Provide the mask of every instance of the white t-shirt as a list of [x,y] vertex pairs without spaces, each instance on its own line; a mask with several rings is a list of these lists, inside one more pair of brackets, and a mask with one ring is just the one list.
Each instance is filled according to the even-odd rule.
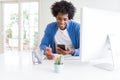
[[58,29],[55,36],[55,41],[56,45],[59,44],[64,44],[66,48],[72,48],[73,50],[73,47],[72,42],[68,33],[67,29],[63,30],[62,31],[59,27]]

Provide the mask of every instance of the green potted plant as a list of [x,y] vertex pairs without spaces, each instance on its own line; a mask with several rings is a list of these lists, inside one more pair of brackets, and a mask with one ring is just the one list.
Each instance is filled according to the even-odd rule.
[[63,69],[63,56],[62,55],[58,55],[55,59],[54,68],[55,72],[58,73]]

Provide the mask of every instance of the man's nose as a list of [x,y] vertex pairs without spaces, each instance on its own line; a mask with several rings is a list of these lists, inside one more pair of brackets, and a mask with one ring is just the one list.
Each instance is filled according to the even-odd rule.
[[61,20],[60,23],[63,24],[64,22],[64,20]]

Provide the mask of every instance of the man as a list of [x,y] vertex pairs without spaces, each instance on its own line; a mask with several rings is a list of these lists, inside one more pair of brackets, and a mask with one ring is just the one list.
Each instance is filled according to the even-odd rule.
[[[51,22],[53,23],[48,24],[45,30],[45,33],[43,37],[40,45],[40,49],[44,50],[45,54],[46,55],[48,59],[53,59],[54,57],[53,53],[56,53],[65,55],[69,54],[73,56],[79,56],[79,51],[80,53],[79,49],[80,35],[80,24],[76,22],[72,21],[73,17],[75,13],[75,7],[71,4],[73,3],[69,2],[62,0],[63,1],[56,2],[51,6],[51,10],[53,15],[56,19],[56,22]],[[62,44],[66,46],[65,50],[64,50],[58,46],[57,46],[58,44]]]

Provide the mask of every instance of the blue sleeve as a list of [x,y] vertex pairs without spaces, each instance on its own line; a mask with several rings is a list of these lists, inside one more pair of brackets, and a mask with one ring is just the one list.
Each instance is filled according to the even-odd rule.
[[80,49],[75,49],[75,51],[74,56],[80,56]]
[[75,40],[76,44],[76,46],[75,44],[76,48],[75,51],[74,56],[80,56],[80,24],[76,24],[75,33],[76,31],[76,42]]
[[40,46],[39,46],[41,50],[45,50],[45,48],[49,46],[50,40],[50,30],[51,32],[50,27],[47,26],[45,30],[45,32],[43,38],[42,38]]

